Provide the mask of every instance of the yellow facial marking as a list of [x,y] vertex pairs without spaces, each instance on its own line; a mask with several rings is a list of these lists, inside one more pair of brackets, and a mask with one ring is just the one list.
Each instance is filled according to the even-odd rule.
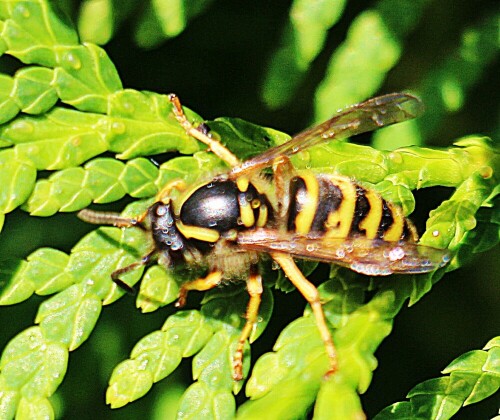
[[382,216],[382,200],[378,194],[371,190],[365,190],[364,194],[369,204],[370,208],[366,215],[359,224],[359,228],[366,231],[365,232],[367,239],[373,239],[377,237],[378,230]]
[[188,239],[192,238],[207,242],[215,243],[219,240],[220,236],[219,232],[213,229],[206,228],[202,227],[187,225],[183,224],[181,221],[176,222],[176,226],[183,236],[184,236]]
[[300,205],[300,210],[295,219],[295,226],[297,234],[306,234],[310,232],[313,220],[318,206],[319,194],[319,186],[318,181],[313,173],[305,171],[300,173],[300,178],[305,182],[305,194],[302,196],[298,195],[297,199]]

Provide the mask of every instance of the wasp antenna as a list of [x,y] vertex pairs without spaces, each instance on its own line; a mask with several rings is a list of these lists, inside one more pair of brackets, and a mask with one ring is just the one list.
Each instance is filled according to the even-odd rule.
[[128,227],[137,225],[140,222],[136,219],[128,218],[122,216],[118,213],[110,212],[100,212],[87,209],[84,209],[77,213],[77,216],[82,220],[88,223],[97,224],[110,225],[120,227]]

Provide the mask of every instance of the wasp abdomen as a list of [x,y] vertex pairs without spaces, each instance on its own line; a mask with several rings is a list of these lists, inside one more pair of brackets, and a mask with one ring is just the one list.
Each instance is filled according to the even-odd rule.
[[398,241],[404,239],[417,240],[414,227],[404,216],[400,208],[388,202],[378,195],[375,191],[367,189],[357,184],[347,177],[332,175],[316,175],[311,172],[305,171],[291,180],[290,191],[290,206],[288,211],[287,230],[301,234],[320,233],[328,237],[343,238],[355,236],[364,236],[369,239],[382,239],[386,241]]

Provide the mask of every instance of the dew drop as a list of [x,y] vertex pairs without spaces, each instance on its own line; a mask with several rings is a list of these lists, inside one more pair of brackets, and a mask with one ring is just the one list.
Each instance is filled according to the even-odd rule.
[[82,64],[79,58],[74,53],[68,52],[63,58],[64,62],[74,69],[79,70],[82,66]]
[[383,116],[378,113],[374,113],[371,117],[371,118],[375,123],[378,127],[380,127],[384,125]]
[[127,101],[123,101],[122,104],[124,111],[125,111],[129,113],[134,113],[135,109],[135,106],[131,103]]
[[144,359],[138,366],[137,369],[140,370],[146,370],[147,366],[149,362],[149,360],[148,359]]
[[434,237],[438,237],[440,234],[441,233],[437,230],[434,230],[432,233],[432,234]]
[[398,261],[404,258],[405,254],[405,252],[403,248],[401,247],[396,247],[389,252],[389,257],[390,261]]
[[316,247],[316,246],[312,244],[308,244],[306,247],[306,249],[308,252],[312,252],[315,251]]
[[21,4],[17,6],[14,13],[17,15],[21,16],[24,18],[29,18],[30,16],[31,15],[29,10],[23,5]]
[[26,121],[18,121],[12,125],[12,129],[19,133],[24,134],[32,134],[34,131],[34,126],[33,124]]
[[120,122],[113,122],[111,126],[111,130],[116,134],[124,134],[126,131],[126,125]]

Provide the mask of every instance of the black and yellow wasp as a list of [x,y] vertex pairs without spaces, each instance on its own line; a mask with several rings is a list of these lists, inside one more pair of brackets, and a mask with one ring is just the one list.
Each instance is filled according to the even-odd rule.
[[[310,304],[329,359],[328,376],[337,369],[336,351],[325,318],[317,288],[304,277],[294,261],[294,257],[338,264],[365,275],[382,276],[394,273],[423,273],[433,271],[445,265],[449,259],[447,251],[419,245],[416,230],[399,207],[385,200],[373,190],[362,186],[346,176],[316,173],[311,170],[294,170],[288,157],[320,143],[348,137],[416,117],[422,112],[423,105],[416,97],[402,92],[374,98],[350,107],[328,120],[297,135],[290,140],[246,161],[242,162],[229,150],[209,135],[205,125],[194,127],[184,114],[178,98],[170,94],[174,115],[187,133],[205,144],[233,169],[190,187],[181,179],[169,183],[159,192],[153,205],[138,219],[125,218],[117,214],[82,210],[78,216],[88,222],[123,227],[140,226],[151,231],[154,249],[140,261],[112,272],[112,279],[122,288],[132,291],[120,278],[122,274],[147,263],[157,254],[159,263],[167,267],[181,265],[206,269],[206,276],[182,284],[177,306],[184,306],[189,290],[208,290],[229,279],[245,279],[250,298],[246,312],[246,323],[241,333],[233,361],[233,374],[235,381],[243,378],[243,349],[257,320],[263,287],[261,276],[257,269],[259,260],[266,254],[279,265],[289,279]],[[270,167],[274,170],[272,180],[260,172]]]

